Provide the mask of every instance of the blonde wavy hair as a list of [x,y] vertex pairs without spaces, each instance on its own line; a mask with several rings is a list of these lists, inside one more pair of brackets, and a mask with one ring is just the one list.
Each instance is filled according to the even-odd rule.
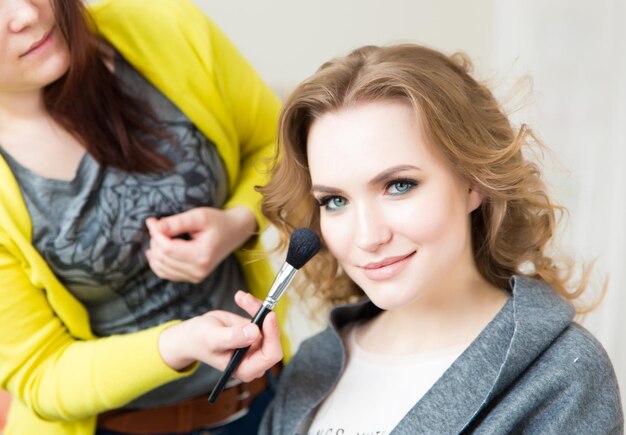
[[[478,270],[492,285],[508,289],[511,275],[520,274],[540,279],[551,285],[563,297],[570,300],[578,298],[587,286],[589,267],[584,267],[582,276],[572,285],[574,262],[567,258],[558,262],[548,253],[548,246],[555,232],[556,216],[565,210],[552,202],[548,195],[537,164],[526,159],[522,150],[529,145],[543,146],[527,126],[515,130],[490,90],[471,76],[472,64],[465,54],[458,53],[449,56],[414,43],[383,47],[367,46],[325,63],[315,74],[303,82],[293,91],[284,104],[279,121],[279,152],[274,163],[270,183],[259,189],[263,195],[263,211],[280,233],[280,250],[286,247],[290,233],[297,227],[309,227],[320,233],[319,208],[310,191],[311,183],[306,154],[308,133],[312,124],[323,114],[361,103],[385,100],[404,101],[410,104],[424,127],[429,142],[435,145],[453,169],[479,190],[483,197],[482,205],[471,214],[473,253]],[[331,305],[348,302],[363,293],[341,270],[331,253],[324,247],[304,270],[306,282],[299,291],[306,289]]]

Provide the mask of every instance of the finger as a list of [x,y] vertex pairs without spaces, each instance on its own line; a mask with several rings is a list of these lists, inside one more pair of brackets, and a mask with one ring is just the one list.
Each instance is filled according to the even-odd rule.
[[205,230],[209,223],[207,217],[209,209],[208,207],[199,207],[187,211],[159,219],[158,226],[163,233],[169,235],[170,237],[186,233],[193,233],[198,231]]
[[145,220],[146,228],[147,228],[150,235],[152,236],[153,233],[157,231],[157,229],[155,225],[157,221],[156,218],[152,217],[150,217]]
[[170,237],[164,233],[159,230],[156,222],[149,224],[149,228],[151,239],[151,244],[160,249],[165,253],[169,255],[171,251],[180,246],[190,242],[185,240]]
[[264,321],[262,330],[263,332],[263,342],[260,350],[266,358],[273,362],[272,365],[281,360],[283,356],[282,347],[280,341],[280,331],[278,327],[276,313],[273,312],[268,314]]
[[176,263],[169,262],[170,266],[186,270],[190,267],[196,267],[198,271],[206,275],[212,270],[215,264],[215,250],[212,242],[209,237],[200,237],[192,240],[172,239],[157,231],[150,239],[150,247],[156,251],[166,262],[165,257],[176,260]]
[[205,279],[213,269],[213,264],[199,264],[192,261],[186,261],[164,254],[160,248],[155,243],[155,248],[151,249],[153,258],[169,270],[176,271],[178,275],[184,276],[186,280],[194,283],[198,283]]
[[188,280],[186,276],[179,271],[171,268],[155,258],[154,254],[150,249],[145,253],[148,260],[149,265],[152,270],[159,278],[176,282],[183,282]]
[[249,346],[260,337],[260,331],[258,327],[252,323],[246,321],[246,323],[233,326],[222,326],[217,328],[211,336],[211,341],[213,345],[213,349],[218,352],[230,351],[235,349],[242,348]]
[[249,293],[239,290],[235,295],[235,301],[237,305],[245,311],[251,316],[254,317],[262,305],[262,302],[253,296]]
[[251,323],[251,319],[229,311],[219,310],[213,310],[204,314],[204,316],[214,319],[224,326],[231,326],[242,325],[246,324]]
[[262,345],[262,338],[260,339],[258,339],[251,344],[250,347],[249,351],[250,355],[254,355],[254,353],[259,351],[261,349]]
[[276,315],[274,312],[268,314],[264,321],[262,331],[262,339],[255,342],[252,346],[256,351],[249,353],[250,365],[264,370],[270,367],[274,364],[282,359],[282,347],[280,341],[280,332],[277,324]]
[[263,327],[263,338],[257,342],[261,342],[261,348],[256,348],[257,341],[252,345],[241,365],[235,373],[236,377],[244,382],[248,382],[255,378],[260,376],[268,369],[282,359],[282,349],[279,338],[280,334],[277,326],[275,313],[270,313],[266,318]]

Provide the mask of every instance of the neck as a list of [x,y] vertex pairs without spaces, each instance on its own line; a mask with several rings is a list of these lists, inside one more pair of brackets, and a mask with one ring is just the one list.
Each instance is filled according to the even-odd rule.
[[40,118],[48,116],[43,103],[43,93],[40,88],[39,90],[34,90],[15,92],[0,92],[0,131],[5,131],[10,128]]
[[477,271],[473,269],[464,274],[449,274],[450,278],[433,286],[425,292],[423,297],[402,308],[385,311],[363,327],[358,335],[360,344],[367,349],[380,353],[403,354],[426,352],[452,346],[467,345],[474,340],[499,311],[507,300],[506,293],[487,282]]

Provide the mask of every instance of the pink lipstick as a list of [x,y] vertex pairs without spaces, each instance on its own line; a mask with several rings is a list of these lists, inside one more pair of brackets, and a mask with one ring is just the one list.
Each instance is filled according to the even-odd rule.
[[50,42],[52,39],[52,35],[54,28],[48,32],[40,39],[32,44],[27,51],[20,55],[20,58],[33,54],[43,50]]
[[365,276],[370,280],[379,281],[386,280],[392,278],[402,271],[411,259],[416,254],[416,250],[407,255],[389,257],[379,262],[375,262],[369,263],[361,267]]

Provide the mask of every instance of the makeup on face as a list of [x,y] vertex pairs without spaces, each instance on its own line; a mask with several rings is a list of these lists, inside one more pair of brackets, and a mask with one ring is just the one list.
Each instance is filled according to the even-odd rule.
[[407,255],[388,257],[381,261],[369,263],[361,267],[365,276],[372,281],[384,281],[392,278],[404,270],[413,256],[416,254],[416,250]]
[[45,33],[43,37],[37,40],[22,54],[18,57],[22,58],[26,56],[35,55],[44,51],[52,45],[53,35],[54,28]]
[[408,104],[395,101],[381,101],[361,104],[323,115],[314,122],[308,134],[307,153],[312,183],[312,194],[319,204],[321,232],[327,247],[353,281],[360,286],[375,304],[385,309],[400,309],[422,298],[444,297],[436,294],[449,277],[473,266],[470,239],[469,216],[475,199],[465,183],[427,142],[418,118]]

